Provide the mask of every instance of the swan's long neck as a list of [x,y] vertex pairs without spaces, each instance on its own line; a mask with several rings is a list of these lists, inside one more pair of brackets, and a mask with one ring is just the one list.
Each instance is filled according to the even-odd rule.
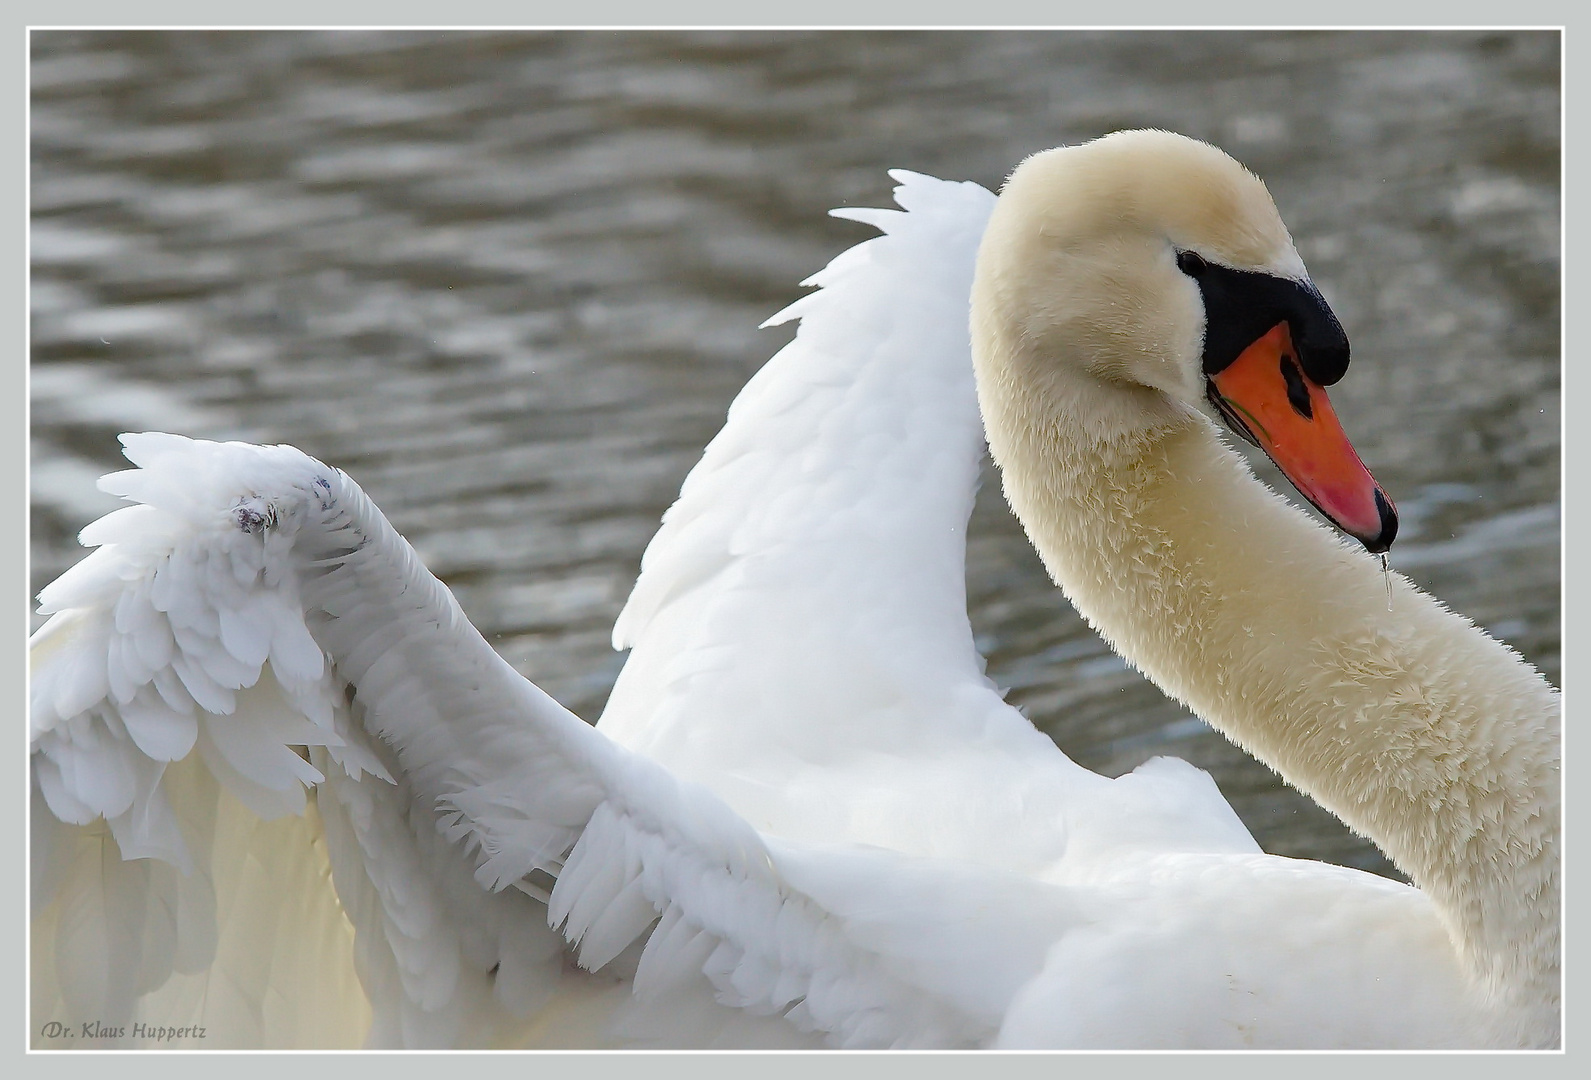
[[1171,407],[1130,434],[1100,435],[1099,399],[1128,393],[1075,376],[1074,392],[1035,391],[1023,365],[986,340],[978,346],[979,391],[993,454],[1003,470],[1005,492],[1054,578],[1081,613],[1119,652],[1165,690],[1379,846],[1439,907],[1482,992],[1495,995],[1532,1039],[1556,1038],[1559,985],[1559,694],[1518,655],[1397,576],[1391,612],[1378,563],[1262,486],[1204,419]]

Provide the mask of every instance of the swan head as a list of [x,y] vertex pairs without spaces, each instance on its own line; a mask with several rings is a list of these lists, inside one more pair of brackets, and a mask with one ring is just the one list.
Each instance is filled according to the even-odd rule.
[[1262,180],[1214,146],[1166,131],[1121,131],[1086,144],[1045,151],[1023,161],[1004,186],[979,251],[973,294],[974,351],[984,398],[1022,399],[1011,421],[1064,426],[1098,443],[1129,440],[1182,426],[1196,417],[1220,416],[1241,436],[1263,448],[1304,497],[1372,552],[1386,551],[1397,530],[1396,510],[1349,445],[1325,392],[1348,368],[1349,344],[1342,327],[1311,280]]

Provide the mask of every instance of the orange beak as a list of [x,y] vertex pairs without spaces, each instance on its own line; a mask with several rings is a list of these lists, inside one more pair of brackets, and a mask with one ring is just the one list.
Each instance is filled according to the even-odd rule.
[[1304,497],[1341,529],[1362,542],[1371,553],[1385,552],[1391,545],[1397,530],[1396,509],[1361,461],[1340,426],[1323,387],[1311,380],[1299,365],[1287,321],[1282,321],[1246,348],[1231,364],[1207,379],[1210,400],[1237,432],[1262,449]]

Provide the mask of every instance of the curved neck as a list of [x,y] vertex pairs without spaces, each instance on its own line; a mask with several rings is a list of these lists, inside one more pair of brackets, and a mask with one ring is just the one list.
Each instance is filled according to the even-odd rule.
[[1165,413],[1127,434],[1089,434],[1089,397],[1119,392],[1100,383],[1034,394],[1015,366],[984,349],[978,359],[980,400],[1008,498],[1056,582],[1098,633],[1155,683],[1377,845],[1434,901],[1482,991],[1540,1038],[1546,1025],[1557,1033],[1558,970],[1559,694],[1518,655],[1395,575],[1392,611],[1378,562],[1264,488],[1201,416]]

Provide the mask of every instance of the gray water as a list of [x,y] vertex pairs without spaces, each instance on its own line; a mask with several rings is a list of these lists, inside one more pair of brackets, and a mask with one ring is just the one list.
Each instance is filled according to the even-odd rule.
[[[76,530],[117,503],[93,490],[95,476],[122,466],[115,434],[145,428],[294,445],[353,474],[454,591],[473,620],[520,670],[588,720],[597,717],[622,661],[607,641],[650,534],[739,387],[792,333],[754,327],[802,292],[796,283],[871,230],[824,216],[831,206],[889,204],[889,166],[994,185],[1027,153],[1129,126],[1163,126],[1221,144],[1266,179],[1306,261],[1354,341],[1355,365],[1332,394],[1346,429],[1403,514],[1391,564],[1559,677],[1559,47],[1555,33],[1040,32],[122,33],[37,32],[32,35],[32,581],[35,591],[78,557]],[[988,476],[971,525],[968,577],[972,620],[993,677],[1077,761],[1114,775],[1165,752],[1207,767],[1266,849],[1392,872],[1381,855],[1134,674],[1090,632],[1046,578]]]

